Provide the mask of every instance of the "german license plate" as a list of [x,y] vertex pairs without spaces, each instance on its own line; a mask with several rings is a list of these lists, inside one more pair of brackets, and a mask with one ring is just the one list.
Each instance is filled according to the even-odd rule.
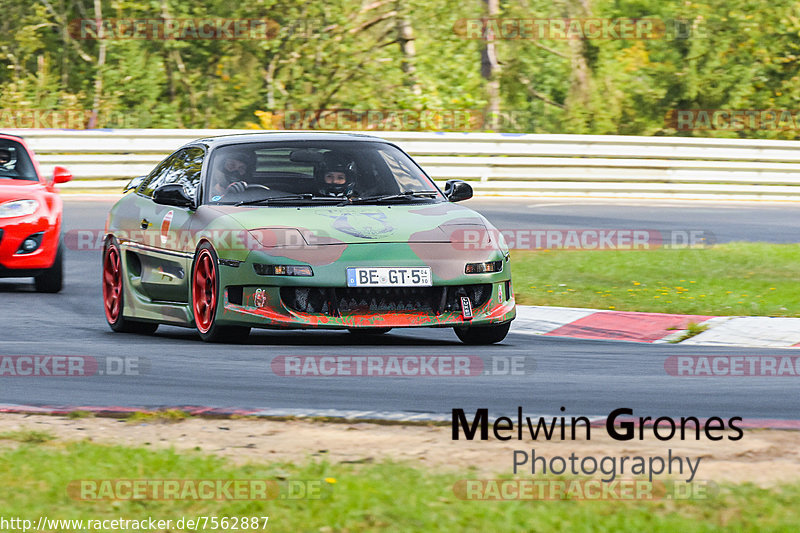
[[348,287],[376,286],[380,287],[395,286],[399,287],[420,286],[432,286],[432,277],[430,267],[351,267],[347,269],[347,283]]

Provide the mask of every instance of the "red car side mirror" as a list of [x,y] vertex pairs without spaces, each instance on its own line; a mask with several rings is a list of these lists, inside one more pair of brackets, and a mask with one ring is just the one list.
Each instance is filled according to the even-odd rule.
[[55,166],[53,173],[53,183],[57,184],[69,182],[73,177],[70,171],[64,167],[60,166]]

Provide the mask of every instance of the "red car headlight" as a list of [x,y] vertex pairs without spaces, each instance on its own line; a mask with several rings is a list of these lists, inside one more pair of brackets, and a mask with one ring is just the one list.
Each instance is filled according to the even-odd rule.
[[39,206],[39,203],[35,200],[13,200],[15,201],[10,201],[0,204],[0,218],[9,218],[29,215],[35,213]]

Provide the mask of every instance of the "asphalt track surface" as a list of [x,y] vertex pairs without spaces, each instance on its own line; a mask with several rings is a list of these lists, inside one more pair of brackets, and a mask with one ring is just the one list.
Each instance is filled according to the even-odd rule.
[[718,243],[737,241],[758,241],[780,243],[800,242],[800,204],[794,203],[726,202],[628,201],[606,201],[546,199],[527,198],[523,199],[471,200],[466,204],[488,217],[498,229],[603,229],[652,230],[664,232],[681,231],[692,231],[708,233]]
[[[345,332],[255,330],[245,345],[218,345],[201,343],[192,330],[162,326],[154,337],[112,333],[105,323],[101,300],[99,252],[68,250],[66,257],[66,287],[57,295],[36,294],[29,279],[0,279],[0,355],[73,355],[139,358],[143,368],[139,375],[97,375],[89,377],[0,377],[0,404],[145,407],[176,406],[207,406],[221,408],[263,409],[277,413],[375,413],[447,418],[452,408],[489,408],[491,416],[514,415],[521,405],[526,415],[554,414],[564,405],[567,415],[603,416],[620,407],[633,408],[635,416],[701,416],[797,419],[800,412],[799,378],[682,378],[666,375],[663,362],[669,355],[794,355],[785,350],[691,347],[540,337],[512,333],[500,345],[476,348],[461,344],[450,329],[396,330],[374,341],[360,341]],[[499,227],[549,227],[653,229],[698,228],[714,232],[723,240],[763,240],[792,243],[800,228],[793,204],[712,205],[678,204],[671,206],[575,202],[548,202],[525,200],[472,200],[467,204],[483,213]],[[525,358],[525,375],[485,375],[470,377],[285,377],[274,374],[269,363],[280,355],[328,355],[351,356],[392,355],[464,355],[481,357],[487,369],[512,357]],[[66,200],[65,229],[101,229],[111,203],[106,201]]]

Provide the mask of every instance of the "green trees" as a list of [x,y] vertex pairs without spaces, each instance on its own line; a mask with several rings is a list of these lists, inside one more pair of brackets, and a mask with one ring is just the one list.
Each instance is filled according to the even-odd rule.
[[[326,0],[253,0],[239,4],[218,0],[200,3],[183,0],[2,0],[3,15],[0,25],[0,128],[15,126],[13,113],[22,109],[80,110],[86,127],[284,128],[286,110],[469,110],[487,113],[486,120],[472,123],[473,129],[529,132],[660,135],[709,135],[778,138],[797,138],[796,124],[751,130],[679,131],[672,127],[670,111],[681,109],[794,109],[800,97],[798,62],[800,55],[800,19],[795,4],[784,0],[709,0],[702,2],[639,0],[463,0]],[[580,20],[655,19],[657,28],[643,39],[602,36],[593,39],[517,38],[495,34],[492,40],[466,37],[465,24],[486,20]],[[243,21],[249,32],[242,38],[167,38],[152,29],[136,38],[119,38],[133,21],[178,21],[181,30],[202,30],[203,21]],[[112,25],[110,38],[98,39],[89,33],[97,17]],[[262,34],[253,32],[260,19]]]

